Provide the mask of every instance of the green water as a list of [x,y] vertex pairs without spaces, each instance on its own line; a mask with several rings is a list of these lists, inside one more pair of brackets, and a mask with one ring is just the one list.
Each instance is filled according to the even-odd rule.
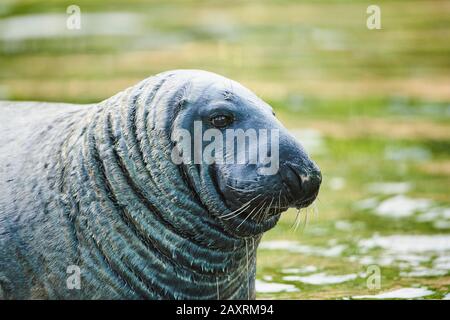
[[[206,69],[240,81],[273,105],[279,118],[303,141],[322,170],[324,182],[315,208],[300,213],[295,227],[296,212],[290,211],[284,215],[278,226],[264,236],[263,242],[290,240],[289,244],[278,243],[280,250],[259,250],[257,278],[269,284],[285,284],[288,292],[258,292],[258,298],[308,299],[313,298],[338,299],[377,294],[404,288],[421,288],[423,298],[443,298],[450,290],[450,251],[446,244],[450,238],[449,190],[450,182],[450,6],[448,1],[380,1],[382,30],[366,29],[366,9],[371,1],[172,1],[77,1],[82,13],[82,32],[64,30],[64,22],[51,30],[62,28],[56,35],[39,36],[50,13],[64,19],[67,6],[73,1],[1,1],[0,6],[0,27],[4,30],[19,21],[21,31],[13,39],[0,31],[0,99],[78,102],[97,102],[151,75],[166,70],[180,68]],[[368,268],[371,264],[379,268],[379,286],[368,286]],[[107,15],[113,12],[123,14],[115,18]],[[108,32],[97,34],[99,28]]]

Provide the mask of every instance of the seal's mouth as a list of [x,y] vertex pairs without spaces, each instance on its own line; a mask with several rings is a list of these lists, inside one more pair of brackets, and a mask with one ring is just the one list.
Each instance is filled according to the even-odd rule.
[[297,173],[295,168],[286,168],[280,175],[264,176],[253,174],[250,170],[243,175],[239,171],[225,170],[215,165],[209,167],[212,180],[217,194],[226,208],[228,208],[227,212],[217,214],[218,218],[231,230],[236,231],[240,234],[254,234],[263,232],[273,227],[284,212],[291,208],[301,209],[310,206],[317,197],[321,180],[320,172],[307,176]]
[[221,220],[232,225],[234,230],[239,232],[243,229],[247,229],[252,228],[255,230],[265,231],[269,229],[274,226],[280,217],[282,212],[286,211],[289,207],[269,207],[266,203],[262,202],[251,207],[245,208],[238,208],[223,216]]
[[[257,234],[268,230],[274,226],[278,220],[282,212],[286,211],[288,207],[277,202],[263,193],[245,193],[245,186],[241,185],[235,185],[225,188],[221,187],[218,177],[217,167],[213,165],[210,168],[210,175],[216,191],[222,202],[230,211],[217,216],[224,224],[229,226],[234,231],[238,232],[239,234],[243,232],[253,234]],[[250,196],[250,199],[245,198]]]
[[300,209],[308,207],[315,201],[318,195],[318,191],[311,196],[304,200],[298,202],[293,206],[291,207],[298,209]]
[[278,216],[290,208],[302,209],[308,207],[316,200],[319,190],[318,188],[309,194],[298,188],[294,189],[283,183],[273,185],[259,184],[257,180],[252,185],[239,184],[231,185],[225,184],[226,188],[221,188],[216,180],[216,189],[223,202],[231,211],[224,216],[225,220],[238,219],[242,219],[246,221],[251,221],[255,223],[261,223],[268,219]]
[[239,208],[233,210],[235,214],[229,216],[224,219],[246,219],[255,223],[261,223],[266,220],[280,215],[288,210],[288,209],[293,208],[300,209],[309,207],[316,200],[318,193],[317,193],[312,196],[306,199],[296,203],[292,204],[286,204],[282,203],[277,205],[266,205],[271,201],[263,201],[247,208],[243,209],[239,211]]

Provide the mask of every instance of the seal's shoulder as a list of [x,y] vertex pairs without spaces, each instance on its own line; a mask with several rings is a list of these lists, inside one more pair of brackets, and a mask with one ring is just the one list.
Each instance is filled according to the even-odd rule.
[[89,105],[80,105],[60,103],[27,102],[0,101],[0,175],[5,169],[5,164],[20,161],[25,156],[27,151],[24,147],[26,143],[35,132],[39,131],[48,126],[54,124],[57,118],[67,113],[84,108]]

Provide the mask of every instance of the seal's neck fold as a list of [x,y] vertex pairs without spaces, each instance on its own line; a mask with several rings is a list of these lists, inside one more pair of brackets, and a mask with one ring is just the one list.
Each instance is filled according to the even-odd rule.
[[[168,159],[170,143],[165,131],[158,128],[158,109],[156,105],[162,102],[157,90],[164,84],[164,79],[152,78],[93,107],[78,126],[73,136],[61,149],[68,161],[62,170],[66,172],[61,182],[62,190],[67,196],[75,232],[81,247],[95,248],[91,254],[80,256],[89,272],[105,278],[105,282],[116,290],[131,290],[139,297],[168,298],[252,298],[254,294],[255,260],[259,237],[239,238],[230,236],[219,223],[196,198],[185,182],[182,171]],[[99,275],[95,268],[100,263],[105,265],[110,273]]]

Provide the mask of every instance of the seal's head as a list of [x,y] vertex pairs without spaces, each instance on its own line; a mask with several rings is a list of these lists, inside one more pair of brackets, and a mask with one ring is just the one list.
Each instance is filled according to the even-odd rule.
[[177,93],[172,101],[173,111],[169,113],[172,118],[171,135],[174,146],[172,158],[177,164],[201,202],[206,206],[211,214],[215,215],[229,232],[241,236],[247,236],[262,233],[275,225],[281,213],[291,207],[302,208],[311,204],[317,196],[321,182],[321,174],[319,168],[308,156],[303,148],[276,118],[272,108],[253,93],[238,83],[215,74],[203,71],[182,70],[176,72],[172,86],[177,87]]

